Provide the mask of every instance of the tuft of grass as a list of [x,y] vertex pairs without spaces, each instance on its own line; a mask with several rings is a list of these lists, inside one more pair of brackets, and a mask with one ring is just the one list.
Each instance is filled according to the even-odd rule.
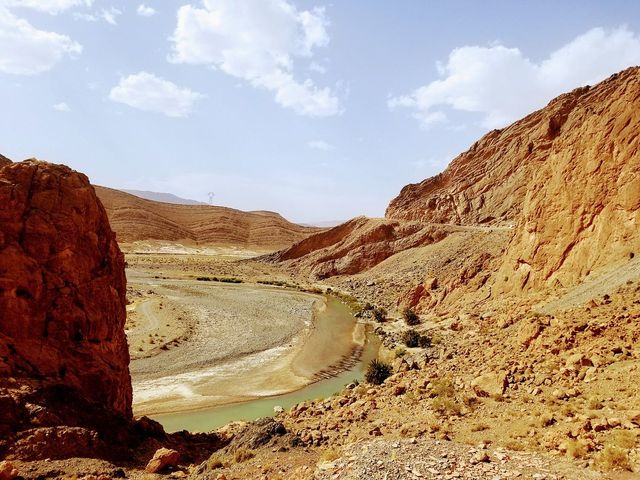
[[332,462],[336,460],[342,456],[342,451],[340,448],[334,447],[330,447],[323,451],[323,452],[321,456],[321,460],[327,462]]
[[405,308],[403,311],[403,316],[405,323],[409,326],[415,326],[419,324],[420,324],[420,319],[419,317],[413,309],[409,308]]
[[587,456],[588,450],[586,443],[584,440],[569,439],[562,443],[564,448],[568,457],[576,459],[584,458]]
[[629,430],[616,430],[612,432],[608,439],[609,443],[618,447],[626,449],[630,449],[635,447],[637,443],[637,435]]
[[207,462],[207,465],[210,470],[221,469],[219,468],[224,468],[224,463],[222,459],[219,455],[212,455]]
[[378,307],[373,309],[373,316],[375,320],[379,323],[384,323],[387,319],[387,310],[381,307]]
[[619,470],[624,470],[631,471],[632,469],[628,453],[628,450],[612,444],[607,444],[603,450],[596,455],[594,459],[596,467],[604,471]]
[[233,457],[236,463],[241,463],[246,461],[249,460],[255,456],[254,452],[245,448],[240,448],[234,452],[234,457]]
[[420,335],[416,330],[410,329],[402,333],[402,341],[407,347],[412,348],[418,347],[420,340]]
[[368,383],[376,385],[381,385],[392,373],[392,368],[390,364],[374,359],[369,363],[367,370],[365,374],[365,379]]

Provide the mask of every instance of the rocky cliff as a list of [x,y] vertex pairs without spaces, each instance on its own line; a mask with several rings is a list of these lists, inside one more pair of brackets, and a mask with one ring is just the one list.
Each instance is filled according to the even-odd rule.
[[556,98],[549,105],[502,130],[492,131],[455,159],[443,173],[418,184],[406,186],[390,204],[386,212],[387,218],[472,225],[487,224],[514,225],[514,233],[496,281],[499,291],[526,290],[558,285],[565,286],[577,283],[591,273],[603,267],[623,262],[640,249],[640,236],[637,232],[640,221],[640,68],[635,67],[614,75],[596,86],[580,88]]
[[[122,418],[131,418],[132,392],[128,366],[129,356],[124,330],[126,285],[123,256],[119,249],[104,210],[86,176],[60,165],[53,165],[34,160],[0,166],[0,311],[0,376],[11,381],[13,386],[27,384],[38,390],[64,389],[48,406],[48,420],[34,420],[27,411],[7,417],[0,415],[0,431],[13,421],[27,425],[34,423],[41,425],[56,424],[54,404],[69,396],[89,406],[96,405],[103,411]],[[0,395],[0,403],[21,403]],[[5,415],[14,409],[3,408]]]
[[[587,277],[626,262],[640,251],[638,228],[640,221],[640,68],[634,67],[615,75],[595,86],[580,88],[556,98],[544,108],[501,130],[491,131],[465,152],[455,158],[444,172],[420,183],[406,186],[387,208],[385,220],[358,220],[309,238],[272,258],[321,277],[361,272],[404,250],[437,242],[455,232],[455,228],[475,231],[480,235],[500,230],[508,232],[499,261],[494,263],[491,280],[486,283],[492,293],[523,292],[575,285]],[[457,288],[465,284],[456,280]]]
[[229,208],[205,205],[181,205],[148,200],[120,191],[103,187],[96,187],[97,194],[106,208],[111,224],[120,242],[131,242],[144,240],[181,241],[263,249],[273,249],[284,248],[322,229],[301,226],[287,221],[281,216],[272,212],[246,212]]

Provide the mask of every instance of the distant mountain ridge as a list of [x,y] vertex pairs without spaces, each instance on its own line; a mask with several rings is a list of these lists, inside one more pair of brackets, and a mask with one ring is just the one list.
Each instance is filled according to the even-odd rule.
[[202,204],[183,204],[169,203],[150,200],[122,191],[95,185],[96,192],[107,212],[111,226],[116,233],[119,242],[131,242],[149,240],[156,240],[172,242],[184,241],[202,244],[232,245],[239,247],[273,250],[287,247],[323,229],[301,226],[288,221],[279,214],[265,211],[247,212],[225,207]]
[[207,203],[180,197],[171,193],[140,190],[122,189],[122,191],[141,198],[153,201],[167,203],[183,205],[207,205]]

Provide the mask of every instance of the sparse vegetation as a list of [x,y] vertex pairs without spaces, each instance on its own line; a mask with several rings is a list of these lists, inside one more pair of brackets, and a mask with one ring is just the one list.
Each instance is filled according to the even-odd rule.
[[246,461],[254,457],[255,455],[256,454],[252,451],[245,448],[240,448],[234,452],[234,457],[233,457],[236,463],[241,463]]
[[409,329],[404,332],[401,339],[405,346],[412,348],[420,347],[421,348],[427,348],[431,346],[431,340],[429,336],[422,335],[413,329]]
[[405,308],[403,312],[403,316],[405,323],[409,326],[415,326],[421,323],[419,317],[413,309],[409,308]]
[[365,376],[365,380],[369,383],[375,385],[381,385],[392,373],[392,369],[391,365],[381,361],[374,359],[369,364]]
[[396,358],[400,358],[404,356],[407,352],[405,348],[399,347],[400,348],[396,348],[394,353]]
[[342,452],[340,448],[334,447],[330,447],[323,451],[323,452],[321,456],[321,460],[327,462],[332,462],[336,460],[342,456]]
[[618,470],[631,470],[631,465],[627,449],[611,444],[607,444],[604,449],[595,456],[595,465],[600,469],[605,471]]
[[418,347],[420,340],[420,335],[416,330],[410,329],[403,333],[402,337],[402,341],[407,347],[412,348]]
[[227,283],[232,283],[236,284],[243,283],[243,280],[238,278],[230,277],[220,277],[222,278],[214,277],[200,276],[195,279],[198,281],[209,281]]
[[373,316],[376,321],[380,323],[386,322],[387,318],[387,310],[381,307],[377,307],[373,309]]

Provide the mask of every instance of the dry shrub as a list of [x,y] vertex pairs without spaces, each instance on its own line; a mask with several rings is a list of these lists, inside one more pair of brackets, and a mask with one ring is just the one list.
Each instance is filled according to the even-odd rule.
[[236,463],[241,463],[246,461],[254,457],[255,453],[245,448],[240,448],[234,452],[234,459]]
[[336,460],[342,456],[342,451],[340,448],[334,447],[330,447],[323,451],[323,452],[320,459],[326,462],[332,462]]
[[564,442],[561,446],[561,450],[565,450],[567,456],[576,459],[581,458],[585,458],[588,452],[588,446],[584,440],[576,439],[569,439]]
[[609,443],[602,451],[595,456],[595,465],[600,469],[605,471],[618,470],[625,470],[632,471],[628,450]]

